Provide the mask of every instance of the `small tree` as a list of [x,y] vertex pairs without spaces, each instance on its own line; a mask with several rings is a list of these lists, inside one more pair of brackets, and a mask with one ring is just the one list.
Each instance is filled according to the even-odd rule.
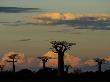
[[76,43],[72,43],[65,41],[51,41],[50,43],[52,44],[52,48],[51,48],[54,53],[58,53],[58,76],[62,76],[64,72],[64,53],[68,50],[70,50],[70,48],[72,45],[76,45]]
[[71,68],[73,67],[70,65],[65,65],[66,72],[68,73],[70,67]]
[[73,72],[75,73],[73,74],[78,74],[82,73],[82,72],[81,68],[74,68]]
[[15,72],[15,62],[17,62],[17,58],[18,54],[10,54],[12,55],[8,56],[9,58],[10,59],[6,61],[8,62],[12,62],[13,64],[13,72]]
[[98,67],[98,72],[101,72],[101,66],[105,61],[105,59],[99,58],[95,58],[96,59],[94,59],[96,63],[97,61]]
[[51,59],[51,57],[45,56],[41,57],[37,57],[42,60],[43,64],[43,68],[44,70],[46,66],[46,62],[50,59]]
[[4,66],[6,66],[1,64],[0,67],[1,72],[3,72]]

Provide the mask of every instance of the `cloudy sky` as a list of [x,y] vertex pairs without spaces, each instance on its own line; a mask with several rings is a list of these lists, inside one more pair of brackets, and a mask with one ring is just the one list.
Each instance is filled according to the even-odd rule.
[[109,6],[110,0],[0,0],[0,56],[1,56],[6,53],[4,52],[11,51],[17,51],[22,52],[27,56],[32,55],[36,56],[43,55],[50,50],[51,45],[48,41],[57,40],[64,40],[77,43],[77,45],[72,47],[70,52],[69,50],[68,53],[70,53],[76,56],[78,56],[82,58],[88,58],[93,57],[91,58],[98,57],[109,56],[110,54],[110,36],[109,38],[110,32],[110,4]]
[[12,6],[17,7],[15,6],[20,7],[29,7],[40,8],[48,10],[59,11],[67,11],[82,12],[80,13],[84,12],[82,13],[91,12],[110,13],[110,9],[109,9],[110,7],[109,2],[110,4],[110,0],[0,0],[0,6]]
[[[18,52],[20,56],[21,57],[17,64],[17,68],[19,69],[24,68],[26,67],[30,69],[35,70],[41,66],[42,62],[38,59],[36,57],[45,55],[55,57],[53,56],[57,56],[52,52],[50,51],[51,45],[49,42],[55,40],[61,40],[59,41],[65,40],[69,42],[74,42],[78,45],[72,46],[70,51],[66,52],[66,54],[72,54],[70,55],[65,55],[65,64],[71,64],[73,68],[74,66],[78,67],[78,66],[87,71],[88,70],[96,70],[96,64],[93,59],[93,58],[100,57],[105,59],[109,62],[106,64],[104,64],[103,69],[107,69],[110,68],[110,62],[109,64],[110,58],[110,7],[110,0],[0,0],[0,63],[7,63],[5,62],[4,62],[10,54]],[[57,66],[57,59],[49,60],[49,61],[46,66]],[[11,66],[8,62],[6,65],[6,69],[11,69]]]

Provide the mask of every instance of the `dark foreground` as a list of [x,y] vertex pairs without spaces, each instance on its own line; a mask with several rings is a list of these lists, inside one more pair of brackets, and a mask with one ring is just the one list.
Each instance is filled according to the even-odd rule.
[[64,81],[58,80],[1,80],[0,82],[110,82],[110,81],[74,81],[62,80]]
[[40,70],[37,72],[32,72],[32,71],[27,69],[23,69],[19,71],[14,73],[12,72],[7,71],[3,72],[0,72],[0,82],[9,82],[7,81],[16,82],[68,82],[66,81],[75,82],[82,82],[80,81],[89,82],[108,82],[106,81],[110,82],[110,70],[109,70],[102,72],[83,72],[85,73],[81,72],[78,72],[78,71],[74,73],[69,73],[69,75],[66,71],[63,76],[59,77],[58,78],[57,71],[58,70],[49,69],[49,68],[44,70]]

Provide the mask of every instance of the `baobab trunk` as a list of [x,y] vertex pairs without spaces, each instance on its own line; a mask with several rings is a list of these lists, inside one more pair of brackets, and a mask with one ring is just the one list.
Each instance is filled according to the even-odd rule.
[[43,61],[43,69],[45,69],[45,63],[47,62]]
[[15,73],[15,60],[13,58],[13,73]]
[[64,73],[64,53],[58,53],[58,76],[62,76]]
[[101,72],[101,64],[98,64],[98,72]]

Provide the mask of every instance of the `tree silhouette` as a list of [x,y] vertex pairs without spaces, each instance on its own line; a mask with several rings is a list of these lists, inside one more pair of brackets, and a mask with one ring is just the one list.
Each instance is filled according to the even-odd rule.
[[58,75],[61,76],[63,75],[64,71],[64,53],[68,50],[70,50],[70,48],[72,45],[76,45],[76,43],[72,43],[65,41],[51,41],[50,43],[52,44],[52,48],[51,48],[54,53],[58,53]]
[[74,68],[74,72],[73,70],[74,74],[78,74],[82,73],[82,72],[81,68]]
[[99,58],[95,58],[96,59],[94,59],[96,63],[97,61],[98,67],[98,72],[101,72],[101,66],[105,61],[105,59]]
[[1,64],[0,67],[1,72],[3,72],[4,66],[6,65]]
[[41,57],[37,57],[42,60],[43,64],[43,68],[44,70],[46,66],[46,62],[50,59],[51,59],[51,57],[45,56]]
[[18,54],[10,54],[12,55],[8,56],[9,58],[10,59],[6,61],[8,62],[12,62],[13,64],[13,72],[15,72],[15,62],[17,62],[17,58]]
[[73,67],[70,65],[65,65],[66,72],[68,73],[69,69],[69,68]]

